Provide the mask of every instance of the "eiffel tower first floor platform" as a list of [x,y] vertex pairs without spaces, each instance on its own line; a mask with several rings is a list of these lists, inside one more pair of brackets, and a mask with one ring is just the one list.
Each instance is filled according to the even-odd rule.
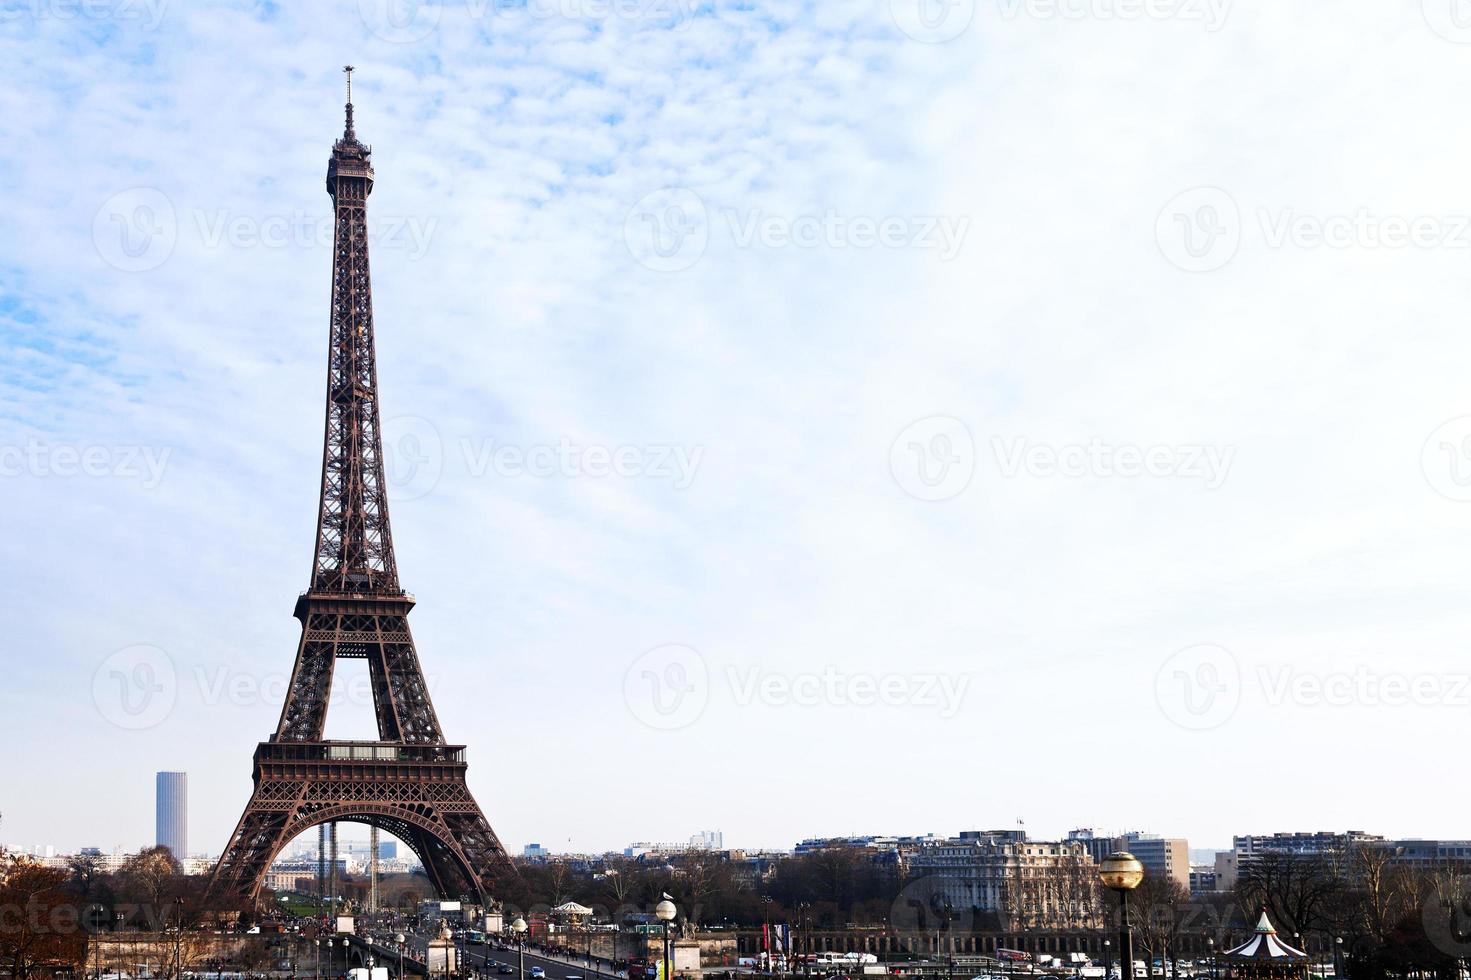
[[319,824],[340,821],[370,824],[404,842],[420,859],[433,887],[443,897],[488,904],[496,883],[515,873],[505,851],[467,787],[464,746],[381,742],[260,742],[254,756],[254,792],[213,873],[209,890],[211,904],[218,908],[254,905],[270,865],[290,840]]

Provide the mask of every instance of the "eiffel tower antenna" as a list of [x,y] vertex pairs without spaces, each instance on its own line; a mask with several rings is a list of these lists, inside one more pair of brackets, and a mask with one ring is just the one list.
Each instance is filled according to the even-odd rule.
[[[497,881],[515,873],[505,851],[467,787],[465,746],[446,743],[406,620],[415,600],[400,587],[392,542],[382,444],[366,213],[374,178],[369,148],[354,137],[350,88],[344,136],[333,144],[326,180],[335,215],[323,455],[315,546],[307,590],[297,597],[294,613],[303,628],[277,731],[254,752],[254,792],[212,875],[209,898],[216,908],[255,904],[271,862],[291,840],[313,827],[328,824],[334,862],[328,876],[336,883],[336,823],[359,822],[397,837],[418,856],[438,894],[487,905]],[[335,664],[341,658],[367,661],[376,719],[377,739],[350,742],[326,740],[324,733]]]
[[345,113],[346,117],[344,133],[345,138],[350,140],[355,138],[353,122],[353,109],[351,83],[354,66],[346,65],[342,68],[346,78],[346,98]]

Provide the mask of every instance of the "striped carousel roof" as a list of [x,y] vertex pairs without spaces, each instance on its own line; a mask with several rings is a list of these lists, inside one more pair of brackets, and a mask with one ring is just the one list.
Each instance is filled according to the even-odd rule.
[[1234,960],[1289,962],[1295,960],[1307,960],[1307,954],[1281,941],[1277,935],[1277,931],[1270,921],[1264,909],[1251,938],[1241,945],[1223,953],[1224,957]]

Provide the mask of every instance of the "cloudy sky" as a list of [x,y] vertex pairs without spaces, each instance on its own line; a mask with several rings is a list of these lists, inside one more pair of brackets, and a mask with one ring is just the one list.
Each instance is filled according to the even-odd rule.
[[[191,851],[218,852],[248,796],[253,745],[274,729],[300,630],[290,611],[308,577],[319,475],[330,252],[325,160],[342,123],[342,64],[354,63],[358,135],[375,147],[372,272],[399,572],[419,603],[411,621],[447,737],[469,745],[470,784],[505,843],[590,851],[721,828],[729,846],[784,846],[812,834],[937,832],[1025,825],[1035,836],[1136,828],[1226,846],[1232,834],[1352,827],[1397,836],[1468,836],[1437,795],[1471,723],[1471,140],[1462,96],[1471,77],[1471,13],[1452,0],[1344,0],[1327,6],[1234,0],[446,0],[289,4],[180,0],[0,0],[0,339],[0,438],[5,684],[0,689],[0,840],[17,847],[151,844],[154,770],[190,772]],[[372,736],[359,664],[342,666],[329,735]]]

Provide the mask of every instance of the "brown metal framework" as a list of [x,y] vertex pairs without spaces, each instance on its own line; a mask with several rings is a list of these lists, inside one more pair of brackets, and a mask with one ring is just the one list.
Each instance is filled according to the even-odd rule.
[[[374,183],[369,148],[355,137],[350,82],[345,131],[334,144],[325,183],[336,205],[328,378],[320,508],[310,588],[297,599],[294,614],[303,626],[293,673],[276,732],[254,752],[254,792],[214,871],[210,888],[216,903],[255,902],[271,862],[290,840],[312,827],[332,821],[363,822],[395,835],[416,853],[440,895],[486,902],[498,878],[512,871],[507,854],[468,790],[463,746],[446,744],[432,705],[406,619],[415,601],[399,587],[386,497],[376,373],[366,216],[366,201]],[[326,741],[323,735],[335,661],[341,657],[367,660],[379,738],[372,742]]]

